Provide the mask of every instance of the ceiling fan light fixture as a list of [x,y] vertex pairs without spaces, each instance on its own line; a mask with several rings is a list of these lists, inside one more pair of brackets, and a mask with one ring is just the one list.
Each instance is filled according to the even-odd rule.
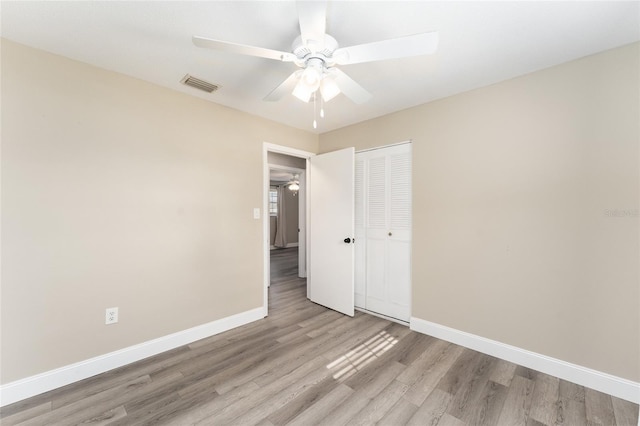
[[323,63],[321,59],[317,58],[312,58],[307,61],[305,68],[300,76],[300,79],[293,91],[293,95],[305,102],[309,102],[313,94],[319,89],[323,75]]
[[289,190],[291,190],[295,196],[297,192],[300,188],[299,183],[299,174],[295,173],[287,184]]
[[304,102],[309,102],[313,93],[314,93],[316,89],[312,88],[305,84],[304,79],[300,79],[293,91],[292,94],[299,99]]
[[302,74],[301,78],[304,83],[311,88],[317,90],[320,84],[322,77],[323,65],[321,60],[317,59],[317,60],[312,59],[308,61],[307,65]]
[[340,93],[340,89],[334,79],[328,76],[324,76],[326,77],[322,79],[320,86],[320,90],[322,97],[325,102],[328,102]]

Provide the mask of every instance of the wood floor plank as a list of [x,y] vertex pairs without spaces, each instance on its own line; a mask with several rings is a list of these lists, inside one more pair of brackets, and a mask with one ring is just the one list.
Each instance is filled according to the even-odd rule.
[[257,426],[275,426],[274,424],[267,419],[266,418],[255,425]]
[[190,359],[188,363],[181,363],[178,365],[170,367],[175,371],[179,371],[186,376],[191,376],[195,379],[202,377],[207,376],[216,371],[220,371],[228,366],[252,357],[258,356],[260,351],[268,350],[278,345],[273,336],[279,336],[277,328],[270,333],[266,333],[259,338],[246,341],[242,341],[213,351],[204,351],[199,355]]
[[383,426],[394,426],[407,424],[418,409],[418,407],[404,398],[401,398],[380,420],[377,424]]
[[287,425],[298,426],[314,425],[320,423],[325,417],[327,412],[331,411],[336,406],[340,404],[344,399],[349,397],[355,391],[344,384],[339,384],[332,390],[291,420]]
[[71,384],[62,388],[55,389],[46,393],[42,394],[7,405],[0,408],[0,419],[4,419],[29,410],[36,409],[46,404],[51,405],[52,397],[59,394],[64,394],[63,388],[71,387]]
[[262,353],[258,356],[247,361],[247,364],[237,366],[238,371],[228,370],[220,383],[216,385],[216,389],[221,395],[240,385],[256,378],[270,371],[279,367],[292,365],[288,361],[298,356],[302,356],[306,354],[312,353],[313,341],[307,335],[297,336],[297,339],[285,344],[278,345],[271,350]]
[[[376,352],[372,350],[371,343],[376,341],[380,342],[379,336],[388,325],[390,323],[383,321],[375,321],[371,319],[376,317],[370,317],[365,319],[362,323],[366,328],[354,335],[352,333],[350,339],[345,343],[330,349],[322,354],[330,367],[334,371],[337,376],[344,376],[343,370],[354,374],[376,358],[380,354],[382,353],[382,349]],[[355,318],[354,323],[360,319]],[[330,336],[335,336],[332,332]],[[346,333],[343,329],[342,334]],[[346,378],[342,377],[342,381]]]
[[[311,340],[279,357],[279,361],[272,366],[263,374],[253,379],[257,384],[262,385],[269,383],[278,377],[291,371],[303,363],[314,357],[318,352],[331,350],[344,351],[346,347],[350,347],[359,335],[366,336],[370,331],[369,323],[364,316],[361,321],[351,329],[349,333],[343,333],[339,335],[326,334]],[[375,326],[374,330],[377,331],[379,326]]]
[[[468,421],[468,417],[474,412],[474,407],[478,405],[481,401],[486,385],[489,381],[489,377],[495,364],[496,359],[487,355],[479,354],[476,360],[472,361],[469,365],[474,365],[473,369],[469,370],[466,377],[458,376],[455,379],[457,383],[453,386],[449,384],[440,388],[444,390],[448,389],[454,396],[447,411],[451,415],[461,420]],[[456,389],[455,393],[451,392]]]
[[429,351],[425,357],[417,360],[413,363],[423,368],[415,369],[413,364],[407,368],[404,373],[399,376],[398,380],[411,385],[409,389],[404,397],[417,406],[421,406],[423,402],[432,391],[438,386],[440,382],[454,367],[460,358],[467,350],[459,346],[453,345],[443,341],[439,341],[434,344],[433,350]]
[[438,423],[438,426],[469,426],[468,424],[461,420],[456,418],[453,416],[447,413],[445,413],[442,417]]
[[318,426],[341,426],[345,425],[364,407],[371,401],[368,397],[354,391],[348,398],[344,399],[341,403],[325,413],[325,417],[318,424]]
[[43,403],[14,413],[3,417],[0,423],[4,426],[12,426],[28,420],[32,418],[45,415],[51,412],[52,406],[51,400]]
[[105,390],[89,397],[53,410],[49,413],[43,416],[38,416],[20,424],[27,426],[58,424],[75,424],[92,418],[111,409],[113,409],[137,397],[142,397],[173,383],[183,377],[178,374],[174,377],[168,377],[163,380],[152,381],[149,375],[138,378],[119,386]]
[[348,318],[342,314],[332,310],[326,310],[318,315],[312,318],[299,322],[298,325],[303,328],[307,328],[311,325],[313,329],[319,326],[324,326],[329,323],[330,323],[339,318]]
[[498,419],[497,424],[503,425],[526,426],[531,406],[534,384],[532,380],[516,375],[512,380],[507,392],[507,394],[503,408]]
[[559,379],[545,374],[537,374],[535,381],[531,407],[529,417],[545,425],[552,425],[556,422],[557,414],[556,410],[557,408],[556,403],[559,397]]
[[41,426],[74,421],[78,423],[92,417],[109,409],[121,405],[121,402],[117,402],[110,407],[106,406],[101,410],[90,414],[94,406],[106,404],[118,395],[134,392],[138,389],[151,383],[151,378],[147,375],[135,379],[128,382],[123,385],[108,389],[100,393],[64,406],[45,414],[31,418],[19,424],[25,426]]
[[614,411],[615,420],[617,425],[623,426],[634,426],[638,425],[639,421],[639,412],[638,405],[612,396],[612,404]]
[[268,418],[271,422],[277,425],[282,425],[287,424],[299,415],[320,401],[326,395],[330,393],[341,384],[328,375],[325,375],[322,379],[299,388],[301,389],[294,398],[289,399],[288,403],[284,405],[269,415]]
[[578,385],[564,380],[560,380],[559,391],[559,398],[557,403],[556,420],[556,425],[566,425],[587,424],[586,416],[585,395],[584,387]]
[[376,424],[379,421],[389,412],[408,390],[408,385],[394,380],[381,391],[347,423],[348,425],[359,426]]
[[113,409],[107,411],[103,413],[79,423],[79,425],[101,426],[112,425],[117,421],[124,419],[127,415],[126,409],[122,405]]
[[498,360],[496,365],[489,379],[494,382],[504,386],[508,388],[515,375],[517,365],[507,361],[503,360]]
[[171,365],[176,365],[187,359],[191,356],[189,349],[185,347],[181,347],[160,354],[154,357],[144,359],[136,363],[121,367],[108,372],[101,375],[92,377],[81,382],[81,385],[75,384],[65,387],[65,391],[61,393],[54,392],[52,395],[52,409],[54,410],[76,401],[102,392],[107,388],[119,386],[133,379],[147,375],[151,376]]
[[[395,361],[391,361],[381,358],[356,375],[345,382],[351,388],[370,398],[374,398],[396,379],[396,377],[407,367]],[[405,390],[403,394],[407,391]]]
[[585,388],[585,394],[586,416],[588,426],[594,425],[601,426],[611,425],[616,423],[612,400],[610,396],[596,391],[589,388]]
[[549,426],[536,420],[530,417],[527,420],[526,426]]
[[[274,337],[279,336],[281,333],[275,333],[269,338],[256,340],[252,346],[249,342],[245,344],[239,345],[240,350],[223,350],[205,357],[201,357],[181,367],[180,372],[191,379],[194,383],[200,380],[205,380],[212,384],[218,385],[228,378],[243,371],[252,365],[256,365],[269,358],[270,354],[278,350],[280,345]],[[287,332],[286,327],[282,332]],[[307,340],[304,336],[302,339]]]
[[400,341],[398,344],[396,344],[392,355],[397,362],[404,364],[405,366],[409,366],[420,357],[420,356],[436,339],[430,336],[419,334],[421,333],[410,333]]
[[535,381],[539,373],[535,370],[522,366],[518,365],[515,369],[515,375],[517,375],[526,378],[530,380]]
[[441,359],[449,359],[453,358],[447,354],[456,346],[442,340],[436,339],[430,341],[425,349],[407,368],[398,378],[398,380],[409,385],[412,385],[417,382],[431,371],[434,365]]
[[[293,400],[311,386],[320,382],[326,378],[329,373],[326,369],[326,360],[319,355],[311,361],[302,365],[290,373],[254,392],[243,400],[232,403],[216,414],[215,419],[218,424],[229,424],[232,420],[239,424],[248,424],[257,423]],[[210,424],[211,419],[203,419],[199,424],[205,425]]]
[[459,418],[466,423],[479,426],[484,425],[489,426],[497,424],[500,415],[503,409],[507,394],[508,388],[490,380],[485,383],[483,390],[468,409],[461,413]]
[[191,410],[185,410],[179,413],[173,420],[174,424],[179,425],[189,425],[197,423],[207,419],[211,419],[215,418],[215,414],[231,404],[241,401],[258,390],[259,386],[252,382],[249,382],[237,387],[229,392],[212,399]]
[[175,424],[174,419],[185,412],[198,410],[202,406],[217,398],[219,395],[212,391],[207,393],[202,393],[190,398],[172,397],[178,393],[170,394],[166,393],[154,401],[149,399],[146,405],[142,406],[136,410],[129,409],[125,406],[128,413],[126,417],[117,421],[112,424],[114,426],[119,426],[160,424]]
[[[125,425],[135,423],[142,423],[142,420],[151,418],[157,414],[166,413],[167,407],[174,408],[178,402],[183,401],[177,391],[181,384],[173,382],[172,386],[167,386],[145,394],[140,396],[125,404],[125,409],[128,413],[126,417],[115,422],[114,425]],[[214,392],[208,392],[199,395],[194,399],[198,400],[203,397],[212,398],[216,396]]]
[[353,319],[345,315],[340,315],[339,317],[327,323],[322,326],[312,330],[308,330],[307,336],[314,338],[327,333],[331,330],[335,329],[338,326],[345,324],[350,323]]
[[434,425],[438,424],[440,420],[445,413],[453,397],[452,395],[440,389],[435,389],[430,393],[411,418],[407,424],[411,426]]

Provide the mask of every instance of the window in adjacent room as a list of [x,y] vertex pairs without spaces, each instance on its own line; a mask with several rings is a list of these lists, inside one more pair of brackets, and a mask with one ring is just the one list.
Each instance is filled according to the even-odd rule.
[[278,193],[276,187],[270,187],[269,192],[269,212],[270,216],[277,216]]

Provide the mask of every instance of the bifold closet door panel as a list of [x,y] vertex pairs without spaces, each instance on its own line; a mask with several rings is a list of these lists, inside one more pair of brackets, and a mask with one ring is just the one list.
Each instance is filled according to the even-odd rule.
[[411,144],[405,144],[356,154],[355,190],[356,230],[356,306],[408,322],[410,316],[411,288]]

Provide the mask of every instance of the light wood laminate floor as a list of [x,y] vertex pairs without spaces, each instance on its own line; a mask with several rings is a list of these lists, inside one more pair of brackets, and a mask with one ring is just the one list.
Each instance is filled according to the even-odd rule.
[[401,325],[361,313],[350,318],[307,301],[305,281],[297,278],[294,259],[297,249],[285,249],[273,253],[272,279],[269,317],[247,325],[3,408],[0,412],[2,425],[147,425],[151,424],[184,425],[359,425],[370,424],[393,425],[614,425],[637,426],[638,406],[593,390],[412,331]]

